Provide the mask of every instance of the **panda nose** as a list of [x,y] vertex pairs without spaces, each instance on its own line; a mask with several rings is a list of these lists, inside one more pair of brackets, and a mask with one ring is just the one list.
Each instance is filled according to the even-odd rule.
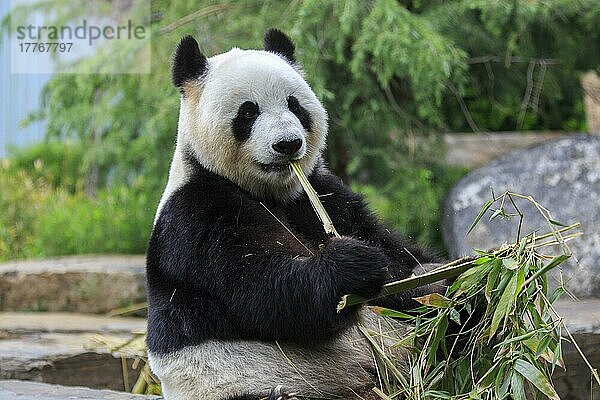
[[293,140],[286,140],[280,141],[272,145],[272,147],[276,152],[290,156],[294,154],[301,148],[302,144],[302,139],[295,139]]

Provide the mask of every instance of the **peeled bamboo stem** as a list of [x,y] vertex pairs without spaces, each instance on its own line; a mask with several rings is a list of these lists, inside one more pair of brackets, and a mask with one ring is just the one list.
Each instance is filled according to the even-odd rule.
[[293,170],[296,174],[301,184],[308,196],[312,206],[323,225],[323,227],[326,233],[331,236],[340,237],[333,224],[327,212],[318,197],[318,195],[311,185],[297,161],[293,161],[290,163]]

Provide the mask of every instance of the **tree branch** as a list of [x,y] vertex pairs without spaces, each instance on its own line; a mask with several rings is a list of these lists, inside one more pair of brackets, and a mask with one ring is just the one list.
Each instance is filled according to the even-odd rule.
[[157,35],[169,33],[180,27],[193,21],[197,19],[211,14],[228,9],[234,7],[229,4],[218,4],[211,6],[205,7],[192,13],[185,16],[177,20],[172,23],[161,28],[157,31]]
[[511,57],[503,57],[491,55],[484,56],[474,57],[467,59],[467,64],[483,64],[491,62],[496,62],[521,63],[532,63],[530,62],[541,64],[552,65],[561,64],[561,61],[558,59],[540,58],[526,57],[515,56]]

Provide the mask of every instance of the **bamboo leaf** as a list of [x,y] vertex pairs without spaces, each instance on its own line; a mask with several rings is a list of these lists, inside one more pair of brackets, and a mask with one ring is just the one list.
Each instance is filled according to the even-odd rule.
[[[543,340],[544,339],[540,340],[536,337],[532,337],[523,341],[523,344],[528,347],[531,351],[535,353],[535,358],[541,358],[547,362],[553,365],[555,356],[551,349],[548,348],[548,344],[543,344]],[[548,333],[545,337],[551,338]]]
[[528,302],[527,307],[532,320],[535,327],[539,327],[543,325],[545,323],[544,322],[536,307],[536,305]]
[[492,200],[488,200],[484,205],[470,226],[467,232],[467,235],[471,232],[481,219],[483,216],[489,209],[493,203],[493,201]]
[[493,261],[474,268],[467,272],[461,276],[455,281],[459,283],[459,287],[461,291],[466,292],[483,281],[484,281],[487,275],[494,265]]
[[[500,398],[499,392],[500,392],[506,368],[508,364],[507,362],[502,362],[504,363],[500,364],[496,373],[492,372],[495,370],[490,370],[490,374],[488,376],[489,383],[486,384],[493,386],[496,393]],[[486,382],[484,380],[484,385]]]
[[376,314],[382,316],[394,318],[405,319],[414,319],[415,317],[411,315],[398,311],[387,308],[377,306],[373,306],[368,308]]
[[[552,339],[552,337],[550,334],[546,334],[537,345],[536,350],[535,357],[537,358],[541,356],[543,355],[541,354],[547,353],[548,347]],[[548,353],[546,357],[542,357],[551,363],[552,362],[553,354],[551,357],[549,353]]]
[[[488,388],[493,387],[495,381],[498,376],[498,365],[495,365],[487,370],[474,387]],[[472,369],[470,364],[466,365],[468,366],[461,365],[461,371],[460,375],[463,380],[471,381],[470,377],[466,378],[470,373],[471,369]],[[468,387],[473,387],[469,382]]]
[[509,371],[506,375],[502,374],[498,374],[499,381],[503,382],[502,383],[498,389],[498,385],[496,385],[498,399],[504,399],[508,394],[510,386],[511,380],[511,378],[514,373],[513,371]]
[[521,341],[523,341],[530,338],[538,333],[538,331],[532,331],[525,333],[525,334],[510,338],[503,341],[495,346],[493,347],[499,347],[516,342]]
[[516,286],[517,290],[515,290],[514,299],[516,301],[523,287],[523,284],[525,280],[525,272],[524,268],[521,268],[516,272],[517,278]]
[[494,266],[488,275],[485,290],[485,295],[488,302],[490,301],[492,292],[495,288],[500,272],[500,269],[496,266]]
[[478,258],[474,261],[472,262],[476,265],[482,265],[489,262],[495,262],[496,260],[496,258],[492,256],[485,255]]
[[507,285],[503,292],[492,318],[490,329],[489,338],[491,339],[494,335],[498,328],[500,324],[508,313],[511,311],[514,300],[514,295],[516,291],[517,277],[515,273]]
[[511,376],[511,387],[512,395],[514,400],[526,400],[524,381],[522,375],[515,373]]
[[504,267],[510,270],[514,270],[518,268],[520,266],[519,265],[515,259],[511,257],[510,258],[506,258],[502,260],[502,263]]
[[433,307],[438,308],[448,308],[453,305],[453,301],[438,293],[432,293],[427,295],[415,298],[414,300],[424,305]]
[[437,354],[440,343],[445,336],[448,325],[448,321],[445,315],[441,315],[438,323],[435,329],[436,329],[435,333],[431,342],[428,357],[428,361],[429,365],[435,364]]
[[523,254],[523,250],[524,251],[526,246],[530,239],[530,235],[526,237],[522,238],[519,243],[518,251],[516,252],[520,255]]
[[461,325],[460,314],[456,309],[452,308],[451,310],[450,308],[449,319],[453,321],[459,325]]
[[560,398],[544,374],[541,372],[533,365],[529,362],[525,360],[520,359],[515,361],[514,370],[517,372],[530,382],[537,388],[545,395],[549,398],[553,400],[560,400]]
[[530,277],[524,282],[523,286],[527,286],[528,284],[544,274],[545,274],[571,257],[569,255],[563,254],[556,257],[549,263],[543,267],[538,270],[535,274]]
[[549,222],[554,225],[563,227],[567,227],[570,226],[563,223],[552,219],[548,219]]
[[559,339],[556,346],[553,351],[553,355],[552,364],[553,366],[557,365],[561,367],[563,369],[565,369],[565,365],[564,362],[562,355],[562,341],[563,340]]
[[550,304],[554,304],[555,301],[563,295],[566,291],[566,290],[563,286],[559,286],[554,290],[549,299],[550,303]]

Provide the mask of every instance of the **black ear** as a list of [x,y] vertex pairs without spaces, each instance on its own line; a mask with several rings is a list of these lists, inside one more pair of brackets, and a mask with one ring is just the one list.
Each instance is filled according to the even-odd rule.
[[264,39],[264,50],[276,53],[286,58],[289,62],[293,63],[296,61],[294,55],[295,47],[293,43],[289,37],[279,30],[274,28],[270,28],[265,34]]
[[197,79],[207,70],[208,65],[206,57],[200,52],[198,44],[194,38],[190,36],[185,36],[180,41],[177,46],[173,59],[172,74],[172,81],[175,87],[181,87],[185,82]]

